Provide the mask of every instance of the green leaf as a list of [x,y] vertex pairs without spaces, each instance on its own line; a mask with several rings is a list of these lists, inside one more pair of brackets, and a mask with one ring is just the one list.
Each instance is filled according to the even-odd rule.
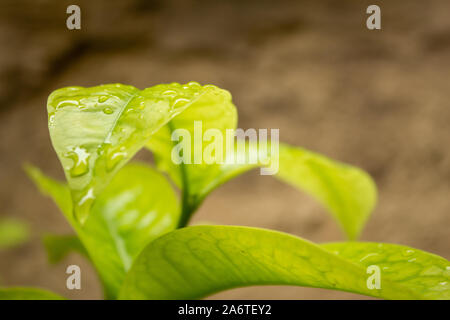
[[[87,251],[101,278],[105,288],[105,293],[108,298],[114,298],[124,278],[134,259],[145,246],[149,242],[163,234],[174,229],[179,218],[179,210],[177,197],[168,181],[162,174],[148,166],[141,164],[129,164],[121,169],[98,198],[88,219],[82,228],[73,218],[69,220]],[[71,206],[70,193],[67,186],[43,175],[38,169],[29,167],[27,171],[35,183],[58,204],[65,213],[66,217],[71,217]]]
[[301,148],[289,146],[285,144],[280,144],[279,155],[279,170],[276,177],[306,192],[314,197],[330,211],[351,240],[357,239],[375,206],[377,198],[377,192],[375,184],[369,175],[362,170],[358,168],[337,162],[330,159],[319,154],[311,152]]
[[[223,226],[196,226],[176,230],[150,243],[139,256],[128,274],[118,298],[125,299],[199,299],[220,291],[238,287],[256,285],[293,285],[323,288],[347,291],[380,298],[393,299],[449,298],[448,288],[450,263],[443,258],[423,252],[417,252],[421,262],[410,261],[410,256],[401,256],[406,247],[395,246],[384,244],[377,252],[384,257],[383,266],[397,268],[401,261],[404,274],[410,274],[412,269],[417,270],[415,280],[407,281],[389,273],[381,273],[381,289],[368,289],[367,284],[368,275],[365,262],[359,262],[359,253],[352,259],[343,258],[308,241],[284,233],[254,228]],[[358,251],[367,256],[374,252],[373,244],[359,244]],[[436,285],[444,288],[441,292],[436,292]],[[433,273],[433,278],[428,278],[429,273]]]
[[[202,86],[193,82],[183,86],[178,84],[160,85],[140,91],[132,86],[116,85],[107,85],[89,88],[71,87],[58,90],[50,95],[48,104],[50,132],[55,149],[63,165],[71,190],[75,211],[79,213],[82,222],[86,219],[90,206],[120,167],[130,159],[145,143],[154,153],[158,167],[167,172],[173,180],[182,190],[182,213],[179,226],[186,225],[190,217],[209,192],[226,181],[256,166],[256,164],[215,164],[199,163],[175,165],[171,157],[175,142],[170,138],[176,129],[185,129],[194,139],[190,147],[191,160],[195,159],[195,154],[206,155],[205,149],[214,142],[225,152],[226,131],[236,129],[237,115],[229,93],[214,86]],[[334,162],[324,157],[299,148],[281,145],[279,178],[313,195],[334,215],[350,239],[357,239],[376,201],[376,191],[372,180],[361,170]],[[222,136],[223,141],[216,141],[217,137],[211,137],[210,141],[202,141],[202,136],[195,133],[195,121],[201,122],[201,130],[215,129]]]
[[214,86],[201,86],[195,82],[184,85],[173,83],[151,87],[141,91],[132,86],[117,84],[111,84],[88,88],[78,87],[69,87],[56,90],[49,96],[47,105],[50,136],[55,150],[61,162],[71,191],[74,211],[79,221],[84,222],[87,218],[93,203],[118,170],[142,148],[152,135],[172,118],[190,105],[194,104],[205,96],[221,96],[223,91]]
[[0,300],[64,300],[66,299],[52,292],[45,290],[36,288],[16,287],[10,288],[0,288]]
[[[184,226],[192,213],[211,190],[231,177],[219,164],[208,164],[208,160],[203,157],[216,154],[210,149],[205,150],[210,145],[216,144],[216,151],[224,154],[226,131],[235,129],[237,124],[237,111],[231,100],[231,96],[228,91],[215,89],[199,98],[181,113],[175,117],[164,127],[153,135],[146,145],[154,154],[158,168],[168,173],[177,186],[182,190],[182,208],[183,212],[180,226]],[[188,163],[175,164],[172,158],[172,151],[177,144],[184,143],[189,136],[189,141],[186,150],[182,150],[183,154]],[[179,141],[172,141],[172,136],[181,130],[185,131],[179,137]],[[205,137],[204,133],[208,130],[215,135],[210,137]],[[204,142],[204,138],[210,141]]]
[[[236,109],[232,103],[230,94],[224,94],[219,98],[215,95],[205,95],[194,104],[172,119],[168,124],[153,135],[146,146],[154,153],[156,162],[159,169],[168,173],[177,186],[182,190],[182,213],[179,227],[185,226],[193,213],[204,199],[211,191],[230,179],[249,170],[258,166],[264,166],[258,157],[258,163],[248,163],[240,164],[232,161],[223,163],[206,164],[204,160],[200,163],[194,164],[194,154],[209,155],[204,151],[215,143],[224,155],[223,159],[236,159],[241,156],[248,160],[252,155],[260,154],[261,150],[258,144],[246,142],[244,150],[238,148],[236,143],[232,149],[234,154],[226,154],[227,131],[235,132],[237,121]],[[310,194],[329,210],[337,220],[347,235],[352,241],[358,237],[375,205],[376,201],[376,186],[368,174],[356,167],[345,165],[304,149],[281,144],[279,150],[279,160],[273,151],[269,143],[267,153],[272,162],[278,162],[279,172],[274,176]],[[172,158],[173,153],[178,141],[171,141],[175,130],[185,130],[192,141],[187,157],[191,163],[175,164]],[[209,141],[202,141],[201,133],[205,133],[209,129],[216,129],[217,133],[221,135],[223,141],[216,141],[214,137]],[[179,140],[184,143],[184,136]],[[201,121],[201,127],[197,124]]]
[[78,229],[79,225],[74,218],[72,214],[72,204],[70,191],[66,184],[51,178],[42,173],[38,168],[30,164],[25,164],[24,169],[28,176],[34,183],[38,189],[42,194],[51,198],[62,212],[68,221],[74,229]]
[[439,256],[409,247],[400,245],[380,243],[360,242],[349,242],[347,243],[332,243],[321,245],[326,249],[343,258],[357,264],[367,267],[373,265],[377,265],[381,270],[381,279],[386,278],[407,288],[411,288],[415,291],[421,293],[421,298],[428,299],[450,299],[450,262]]
[[28,225],[21,221],[16,219],[8,218],[2,218],[0,221],[0,249],[4,249],[14,247],[22,244],[29,239],[29,232]]
[[73,235],[54,235],[48,234],[43,237],[43,241],[47,254],[49,262],[53,264],[57,263],[64,259],[69,253],[73,252],[77,252],[86,257],[89,257],[88,253],[81,242],[77,236]]
[[[274,151],[268,144],[267,153],[273,168],[278,168],[278,172],[273,176],[309,194],[317,200],[333,215],[350,240],[357,239],[362,230],[376,203],[377,195],[376,187],[370,176],[362,170],[353,166],[343,164],[316,153],[297,147],[280,144],[279,149],[279,157],[270,153]],[[243,164],[229,162],[222,164],[186,164],[174,165],[170,155],[172,151],[171,138],[171,128],[188,128],[187,121],[182,121],[183,117],[192,118],[189,114],[191,109],[189,108],[171,121],[169,125],[157,132],[152,138],[147,146],[154,151],[159,169],[168,172],[177,185],[183,190],[184,198],[182,219],[179,226],[185,226],[191,215],[208,193],[228,180],[253,168],[268,165],[261,163],[260,158],[254,155],[261,152],[260,147],[256,144],[245,143],[245,149],[232,148],[234,155],[227,155],[227,159],[239,157],[246,159],[255,158],[260,160],[255,164],[248,161]],[[193,137],[193,130],[191,125],[190,132]],[[273,161],[278,164],[272,165]]]

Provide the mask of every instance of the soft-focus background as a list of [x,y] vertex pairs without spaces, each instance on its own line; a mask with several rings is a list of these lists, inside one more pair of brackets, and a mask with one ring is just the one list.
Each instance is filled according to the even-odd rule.
[[[50,143],[47,127],[46,100],[50,92],[59,87],[70,85],[92,86],[104,83],[121,82],[143,88],[163,82],[195,82],[215,84],[230,91],[238,108],[241,128],[279,128],[282,141],[305,147],[363,168],[373,176],[379,188],[379,203],[362,236],[362,240],[400,243],[416,247],[450,258],[449,228],[450,224],[450,1],[382,1],[340,0],[283,1],[249,0],[198,1],[92,0],[49,1],[0,0],[0,216],[17,217],[29,222],[32,232],[31,241],[13,250],[0,251],[0,283],[4,285],[30,285],[48,288],[71,298],[101,298],[101,290],[93,270],[83,259],[73,254],[59,265],[49,266],[39,237],[45,232],[68,233],[71,229],[51,201],[41,196],[20,168],[24,162],[31,162],[50,175],[63,178],[62,170]],[[316,202],[290,187],[256,171],[244,175],[218,189],[204,203],[193,221],[255,226],[281,230],[318,242],[345,239],[336,224]],[[217,294],[214,298],[278,298],[285,299],[326,298],[361,298],[357,295],[316,289],[287,287],[254,287]],[[82,267],[82,291],[68,291],[65,287],[65,267],[74,262]],[[370,31],[365,28],[366,9],[369,4],[378,4],[382,11],[382,31]],[[82,31],[69,31],[66,27],[66,6],[77,3],[82,9]],[[142,152],[138,157],[144,160],[151,158]]]

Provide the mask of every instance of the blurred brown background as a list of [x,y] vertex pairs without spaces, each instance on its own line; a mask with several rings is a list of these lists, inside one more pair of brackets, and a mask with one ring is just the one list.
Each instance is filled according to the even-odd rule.
[[[74,85],[90,86],[104,83],[121,82],[143,88],[163,82],[187,82],[192,80],[215,84],[230,91],[238,108],[241,128],[280,128],[280,138],[286,142],[302,146],[363,168],[372,174],[379,187],[379,203],[363,234],[362,240],[400,243],[416,247],[450,258],[449,226],[450,222],[450,124],[450,2],[410,0],[398,1],[269,1],[263,0],[193,1],[98,1],[36,1],[0,0],[0,215],[24,218],[33,229],[33,240],[17,249],[0,252],[0,282],[5,285],[30,285],[48,288],[72,298],[101,298],[101,291],[92,267],[74,254],[57,266],[49,266],[39,238],[43,232],[68,233],[71,229],[51,201],[41,196],[24,174],[20,166],[25,162],[31,162],[53,176],[63,178],[62,170],[50,143],[47,127],[46,98],[51,91],[61,86]],[[194,221],[257,226],[285,231],[318,242],[344,240],[335,222],[313,200],[289,187],[255,171],[244,175],[215,191],[202,206]],[[214,296],[218,298],[282,298],[286,299],[323,298],[360,298],[356,295],[316,289],[281,287],[260,287],[233,290]],[[68,291],[65,287],[65,266],[77,262],[82,268],[82,291]],[[370,31],[365,28],[366,9],[369,4],[379,4],[382,14],[382,31]],[[82,12],[80,32],[66,29],[66,6],[78,3]],[[149,159],[147,154],[141,153],[138,158]]]

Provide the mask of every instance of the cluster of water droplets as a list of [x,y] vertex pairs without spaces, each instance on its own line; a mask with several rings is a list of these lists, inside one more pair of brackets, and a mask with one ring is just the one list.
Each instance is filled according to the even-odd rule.
[[[225,99],[231,100],[230,94],[226,91],[211,85],[202,86],[196,82],[190,82],[186,84],[171,83],[159,85],[140,91],[133,87],[117,84],[91,88],[86,88],[72,87],[68,95],[66,90],[62,96],[54,96],[54,102],[49,109],[49,127],[55,126],[59,111],[70,108],[77,112],[88,112],[99,117],[112,117],[104,123],[110,123],[114,126],[109,132],[105,139],[96,146],[89,144],[72,146],[68,147],[63,155],[66,159],[70,159],[66,168],[72,178],[81,178],[91,171],[90,164],[95,166],[99,163],[97,159],[102,159],[102,168],[108,172],[112,171],[129,156],[129,148],[133,149],[134,134],[140,135],[142,130],[156,130],[177,114],[184,110],[189,104],[207,94],[210,99],[215,100],[214,95],[221,101]],[[79,207],[89,207],[95,198],[94,184],[91,180],[85,186],[77,197]],[[82,90],[79,94],[77,90]]]
[[[185,106],[193,101],[205,90],[206,86],[202,87],[199,83],[195,82],[190,82],[183,85],[178,83],[164,84],[159,85],[146,89],[144,93],[144,96],[148,95],[153,96],[156,100],[155,104],[156,108],[160,108],[159,112],[167,112],[171,113],[176,112],[185,107]],[[164,101],[164,103],[157,103]]]

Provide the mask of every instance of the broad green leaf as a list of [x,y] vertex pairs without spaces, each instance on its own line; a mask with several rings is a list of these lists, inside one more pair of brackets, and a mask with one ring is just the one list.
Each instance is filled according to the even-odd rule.
[[48,234],[43,237],[43,241],[47,254],[49,262],[53,264],[57,263],[64,259],[69,253],[73,252],[77,252],[86,257],[89,257],[88,253],[81,242],[77,236],[73,235],[54,235]]
[[72,194],[73,208],[78,220],[83,223],[87,218],[94,201],[118,170],[140,150],[154,133],[172,118],[190,105],[202,100],[205,95],[207,101],[211,101],[213,96],[222,97],[223,91],[214,86],[201,86],[195,82],[184,85],[173,83],[154,86],[141,91],[132,86],[117,84],[110,84],[87,88],[79,87],[69,87],[56,90],[49,96],[47,105],[50,136],[55,150],[62,164]]
[[[105,293],[108,298],[114,298],[133,260],[145,246],[149,242],[163,234],[174,229],[179,218],[179,210],[177,197],[167,179],[157,171],[148,166],[141,164],[129,164],[120,170],[98,198],[93,206],[90,216],[82,227],[73,218],[69,220],[87,251],[99,274],[105,287]],[[51,196],[64,212],[67,217],[71,217],[71,206],[70,193],[67,186],[43,175],[38,169],[29,167],[28,172],[30,176],[43,192]]]
[[10,288],[0,288],[0,300],[64,300],[64,298],[52,292],[45,290],[36,288],[16,287],[12,287]]
[[[385,257],[383,266],[397,268],[402,261],[405,274],[411,273],[411,269],[420,269],[416,281],[409,281],[388,273],[381,273],[381,289],[369,289],[367,283],[368,275],[365,262],[358,261],[358,254],[353,258],[347,259],[310,242],[284,233],[255,228],[224,226],[196,226],[176,230],[150,243],[142,252],[129,272],[119,295],[120,299],[199,299],[220,291],[238,287],[257,285],[293,285],[342,290],[381,298],[396,299],[447,298],[449,294],[448,286],[450,263],[443,258],[423,252],[418,253],[417,257],[421,257],[420,262],[410,261],[410,256],[401,256],[406,248],[384,244],[377,252]],[[367,256],[374,252],[373,244],[359,244],[358,251]],[[437,294],[435,286],[440,284],[445,289]],[[432,284],[426,276],[433,272]]]
[[13,247],[21,244],[27,241],[29,237],[29,230],[27,225],[23,222],[19,220],[10,218],[0,218],[0,249],[4,249]]
[[279,170],[276,177],[310,194],[326,207],[331,212],[347,235],[349,239],[354,240],[358,237],[376,204],[377,194],[376,186],[370,176],[361,169],[334,161],[319,154],[308,151],[304,149],[283,144],[280,144],[279,155]]
[[[225,157],[226,138],[226,130],[235,130],[237,123],[237,114],[236,109],[231,100],[231,95],[226,90],[214,90],[199,98],[181,113],[175,117],[164,127],[153,135],[146,145],[154,154],[157,165],[159,169],[167,172],[172,179],[182,190],[183,210],[182,219],[181,226],[185,224],[190,215],[197,207],[206,195],[217,185],[225,180],[223,175],[228,175],[218,163],[211,164],[211,160],[221,154]],[[177,145],[183,144],[187,147],[177,152],[182,156],[184,160],[181,164],[175,164],[172,153],[176,150]]]

